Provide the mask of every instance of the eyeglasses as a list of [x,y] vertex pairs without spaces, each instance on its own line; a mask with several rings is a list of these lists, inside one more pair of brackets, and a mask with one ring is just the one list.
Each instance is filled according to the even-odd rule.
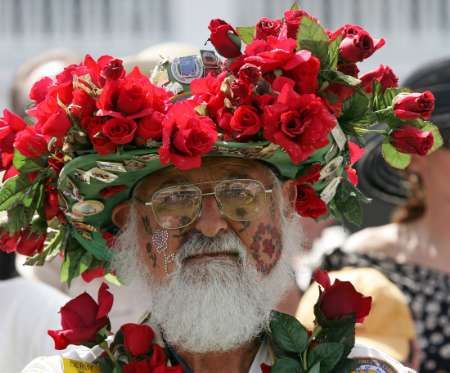
[[[259,181],[251,179],[233,179],[193,184],[179,185],[167,187],[159,190],[153,194],[150,202],[146,202],[136,198],[139,201],[147,206],[151,206],[157,223],[164,229],[180,229],[194,222],[199,216],[202,209],[202,198],[205,196],[214,196],[222,215],[234,221],[250,221],[258,217],[263,212],[266,205],[266,193],[272,193],[272,189],[265,189],[264,185]],[[206,184],[215,184],[212,192],[203,193],[199,186]]]

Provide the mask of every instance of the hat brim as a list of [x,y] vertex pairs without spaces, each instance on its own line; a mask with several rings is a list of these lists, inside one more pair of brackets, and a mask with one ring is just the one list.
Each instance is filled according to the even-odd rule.
[[[115,206],[131,198],[133,189],[141,179],[167,166],[160,162],[158,153],[159,145],[151,148],[125,151],[108,155],[89,154],[79,156],[68,162],[61,172],[58,182],[61,209],[65,214],[69,224],[67,228],[71,230],[71,235],[89,252],[98,260],[109,261],[112,254],[108,249],[102,233],[106,231],[110,232],[115,228],[111,220],[112,213]],[[317,151],[307,161],[299,165],[293,164],[287,153],[277,146],[268,142],[250,143],[242,143],[218,141],[207,157],[234,157],[261,160],[275,167],[281,177],[291,179],[296,178],[300,172],[314,162],[322,162],[331,145],[325,147]],[[106,188],[116,187],[118,191],[113,195],[103,193]]]

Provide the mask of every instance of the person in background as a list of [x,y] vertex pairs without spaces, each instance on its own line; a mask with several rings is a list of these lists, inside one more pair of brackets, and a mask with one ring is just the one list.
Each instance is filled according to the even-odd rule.
[[12,111],[19,115],[24,116],[28,107],[31,102],[29,98],[29,93],[34,83],[43,77],[47,76],[51,76],[60,71],[66,66],[77,62],[80,58],[75,53],[65,50],[50,50],[35,57],[29,60],[19,67],[13,81],[10,92],[10,102]]
[[347,266],[370,266],[380,270],[405,293],[411,308],[416,325],[418,343],[423,352],[423,358],[419,371],[423,373],[450,372],[450,231],[449,227],[450,215],[450,189],[448,183],[450,179],[450,60],[430,64],[417,71],[405,82],[405,86],[418,91],[431,90],[436,98],[435,111],[431,119],[438,125],[445,145],[427,157],[412,155],[411,165],[402,173],[387,167],[382,160],[380,146],[372,145],[360,162],[360,179],[369,191],[369,195],[389,201],[405,198],[394,214],[391,223],[383,226],[367,228],[352,235],[346,242],[343,249],[339,249],[324,258],[321,268],[329,270],[337,269]]

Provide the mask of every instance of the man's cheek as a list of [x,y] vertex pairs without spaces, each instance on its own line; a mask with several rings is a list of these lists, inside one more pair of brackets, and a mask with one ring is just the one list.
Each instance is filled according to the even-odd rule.
[[281,255],[282,244],[280,232],[274,225],[266,223],[259,223],[249,246],[249,250],[251,255],[255,261],[258,271],[264,273],[269,273],[277,262]]

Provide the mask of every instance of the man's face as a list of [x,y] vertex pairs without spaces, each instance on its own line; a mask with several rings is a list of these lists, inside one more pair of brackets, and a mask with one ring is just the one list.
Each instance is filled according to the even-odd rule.
[[[248,260],[261,274],[269,274],[281,255],[282,244],[281,239],[281,223],[279,193],[269,191],[275,188],[273,175],[269,168],[258,162],[233,158],[208,158],[204,160],[201,168],[187,171],[181,171],[175,168],[163,169],[146,177],[135,190],[134,195],[138,200],[138,240],[141,254],[154,279],[163,282],[169,274],[176,270],[176,259],[181,248],[195,237],[214,239],[226,234],[235,235],[241,242],[241,246],[245,248]],[[235,205],[233,183],[219,184],[220,189],[215,188],[217,183],[237,179],[249,179],[257,181],[261,186],[256,203],[251,195],[248,201],[244,198],[242,206]],[[183,258],[179,265],[184,266],[197,265],[215,260],[238,261],[239,257],[234,250],[214,252],[208,249],[206,253],[198,252]],[[204,194],[201,198],[201,206],[198,211],[198,217],[189,222],[197,214],[192,213],[193,209],[189,198],[185,201],[178,202],[179,197],[185,194],[172,194],[180,186],[187,188],[189,193],[193,193],[192,184]],[[183,227],[170,229],[161,226],[161,221],[182,224],[188,224]],[[224,204],[221,209],[215,195],[209,193],[223,191],[218,200]],[[158,204],[146,205],[145,202],[155,202],[155,193],[159,193]],[[261,210],[254,215],[255,205]],[[240,218],[240,222],[227,215]],[[248,187],[253,191],[253,184]],[[247,207],[250,211],[245,211]]]

